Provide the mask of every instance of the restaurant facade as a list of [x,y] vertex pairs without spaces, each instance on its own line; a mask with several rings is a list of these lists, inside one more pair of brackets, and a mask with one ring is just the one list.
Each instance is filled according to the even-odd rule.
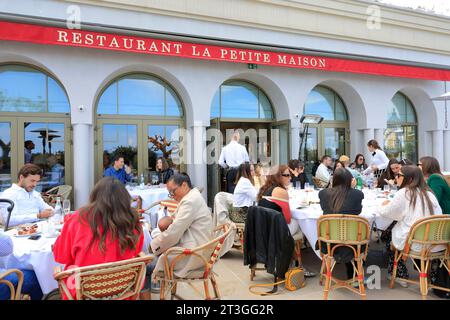
[[[445,102],[430,100],[450,90],[450,18],[380,5],[372,2],[344,0],[332,1],[257,1],[196,0],[182,1],[37,1],[25,0],[0,3],[0,166],[0,191],[15,181],[18,170],[26,162],[41,164],[45,172],[44,189],[60,184],[73,185],[75,206],[84,205],[93,186],[116,154],[123,155],[138,177],[142,172],[148,177],[155,167],[157,157],[164,156],[178,170],[187,172],[197,186],[206,186],[210,197],[220,188],[216,160],[220,152],[220,146],[228,142],[230,130],[242,129],[241,139],[249,151],[252,162],[286,163],[290,159],[299,157],[309,165],[327,153],[336,159],[344,153],[353,159],[360,152],[369,157],[366,142],[375,138],[390,157],[407,158],[416,163],[421,156],[432,155],[438,159],[446,171],[450,171],[450,132]],[[325,119],[319,124],[310,124],[307,132],[301,120],[304,114],[318,114]]]

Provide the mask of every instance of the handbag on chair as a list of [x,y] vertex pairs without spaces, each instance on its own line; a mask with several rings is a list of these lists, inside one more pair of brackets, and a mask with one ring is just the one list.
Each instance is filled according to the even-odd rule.
[[[268,295],[277,294],[278,285],[284,283],[285,283],[285,288],[290,291],[295,291],[305,286],[305,280],[304,271],[301,267],[297,267],[289,269],[286,273],[284,280],[268,284],[260,284],[252,285],[248,288],[250,292],[256,295],[264,296]],[[269,287],[273,285],[273,290],[266,292],[258,292],[253,290],[254,288],[261,287]]]

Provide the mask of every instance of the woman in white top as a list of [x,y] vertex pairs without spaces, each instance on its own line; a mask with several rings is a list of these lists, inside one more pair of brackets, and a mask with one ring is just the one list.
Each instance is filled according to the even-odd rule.
[[238,223],[244,223],[246,218],[248,207],[253,205],[256,200],[257,192],[256,188],[254,186],[254,166],[247,162],[245,162],[239,166],[238,172],[236,178],[236,186],[234,190],[233,197],[233,209],[230,214],[230,218],[233,222]]
[[387,168],[389,161],[385,153],[380,147],[377,141],[375,140],[370,140],[367,144],[369,152],[371,153],[371,159],[369,167],[364,171],[364,174],[370,174],[372,171],[376,177],[378,178],[381,173]]
[[[420,219],[436,214],[442,214],[442,211],[436,198],[427,185],[420,169],[414,166],[403,166],[397,176],[397,184],[400,189],[395,195],[392,201],[388,200],[384,201],[379,210],[380,215],[394,220],[396,223],[392,230],[392,242],[395,248],[399,250],[404,249],[409,232],[413,224]],[[406,279],[410,276],[403,260],[399,260],[397,267],[397,277]],[[387,240],[387,248],[389,257],[388,274],[392,274],[394,259],[394,254],[390,248],[390,239]],[[416,251],[421,251],[421,245],[412,245],[411,250]],[[439,251],[444,248],[435,247],[433,251]]]

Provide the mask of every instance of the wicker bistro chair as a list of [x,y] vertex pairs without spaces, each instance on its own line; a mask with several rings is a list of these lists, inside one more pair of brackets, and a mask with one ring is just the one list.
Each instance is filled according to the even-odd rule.
[[[10,300],[21,300],[21,291],[23,283],[23,274],[20,270],[16,269],[10,269],[0,275],[0,284],[4,284],[5,285],[9,288],[10,292]],[[18,284],[16,289],[13,284],[9,281],[5,279],[5,277],[14,273],[17,275],[18,279]]]
[[[329,291],[342,287],[361,295],[362,299],[366,298],[364,283],[364,275],[363,262],[367,256],[369,237],[369,224],[366,218],[353,215],[334,214],[320,216],[317,223],[318,233],[319,249],[322,259],[322,263],[320,275],[320,284],[322,285],[325,270],[326,270],[325,277],[324,300],[328,299]],[[352,249],[354,256],[352,263],[354,271],[352,280],[339,280],[331,275],[336,264],[334,257],[335,250],[340,247],[347,247]],[[359,284],[358,290],[352,286],[355,280],[355,274]],[[322,246],[326,244],[326,255],[322,251]]]
[[[115,262],[75,268],[62,271],[60,267],[56,267],[54,277],[58,284],[61,295],[65,294],[69,300],[122,300],[127,299],[136,300],[139,296],[141,290],[145,279],[146,270],[146,266],[154,257],[149,255],[126,260]],[[76,296],[73,297],[68,288],[66,281],[76,285]]]
[[47,204],[54,206],[56,202],[56,198],[59,197],[63,200],[68,199],[72,190],[72,186],[68,185],[61,185],[56,187],[55,187],[46,191],[42,193],[42,197]]
[[312,178],[314,185],[318,188],[326,188],[328,184],[321,180],[313,176]]
[[[216,238],[205,244],[193,249],[189,249],[178,247],[169,248],[160,258],[164,263],[164,271],[160,271],[154,278],[160,282],[160,299],[164,300],[168,291],[171,299],[175,298],[182,299],[176,292],[178,282],[186,282],[190,284],[193,282],[202,281],[204,286],[205,296],[206,301],[211,299],[209,291],[209,280],[211,282],[216,299],[220,299],[220,294],[213,270],[214,265],[219,259],[219,253],[224,242],[230,234],[234,227],[234,223],[227,223],[219,226],[215,228],[214,232],[219,234]],[[184,278],[177,277],[174,272],[178,264],[185,259],[194,257],[198,259],[201,266],[197,269],[191,272],[192,275]]]
[[[390,283],[390,288],[394,287],[397,270],[397,264],[400,259],[406,260],[408,257],[412,260],[414,265],[419,272],[419,281],[399,278],[399,280],[419,285],[423,300],[426,299],[428,288],[434,288],[450,292],[450,289],[430,284],[427,276],[431,260],[439,260],[442,267],[443,265],[450,274],[450,216],[446,215],[435,215],[416,221],[410,229],[404,250],[399,250],[395,249],[394,258],[394,264],[393,271]],[[419,244],[423,247],[421,251],[412,251],[410,247],[414,244]],[[444,250],[436,252],[430,251],[437,246],[445,246]],[[419,267],[416,260],[420,260],[420,269]]]

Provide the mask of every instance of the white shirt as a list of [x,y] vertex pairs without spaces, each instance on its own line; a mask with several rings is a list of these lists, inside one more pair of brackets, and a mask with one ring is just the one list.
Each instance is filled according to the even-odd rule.
[[330,180],[330,174],[327,167],[322,163],[318,166],[315,177],[320,180],[328,184]]
[[387,168],[389,161],[384,151],[378,149],[371,153],[371,160],[370,164],[366,170],[363,172],[366,174],[370,173],[372,171],[371,168],[372,165],[376,165],[379,171]]
[[[399,190],[389,204],[378,208],[380,215],[397,221],[397,223],[392,230],[392,241],[395,247],[399,250],[403,250],[410,230],[412,226],[417,220],[430,216],[430,212],[427,206],[425,206],[425,211],[422,210],[422,202],[419,196],[416,200],[416,205],[414,210],[410,204],[409,196],[406,188],[404,188]],[[432,203],[435,215],[441,215],[442,211],[436,198],[433,193],[428,191],[428,195]],[[422,249],[420,244],[415,244],[410,248],[414,251],[419,251]],[[435,252],[446,248],[437,246],[431,251]]]
[[238,182],[235,188],[233,196],[233,207],[247,207],[252,206],[256,199],[257,193],[256,189],[252,184],[248,178],[241,177]]
[[234,140],[233,140],[222,149],[219,160],[219,165],[224,168],[231,167],[238,167],[245,162],[249,162],[249,156],[245,147]]
[[[53,209],[51,206],[44,202],[39,192],[36,191],[28,192],[23,188],[14,183],[12,186],[4,191],[1,195],[1,197],[14,201],[14,205],[9,224],[11,226],[38,221],[37,214],[46,209]],[[0,205],[1,219],[4,225],[7,219],[8,214],[7,209],[10,205],[1,203]]]

